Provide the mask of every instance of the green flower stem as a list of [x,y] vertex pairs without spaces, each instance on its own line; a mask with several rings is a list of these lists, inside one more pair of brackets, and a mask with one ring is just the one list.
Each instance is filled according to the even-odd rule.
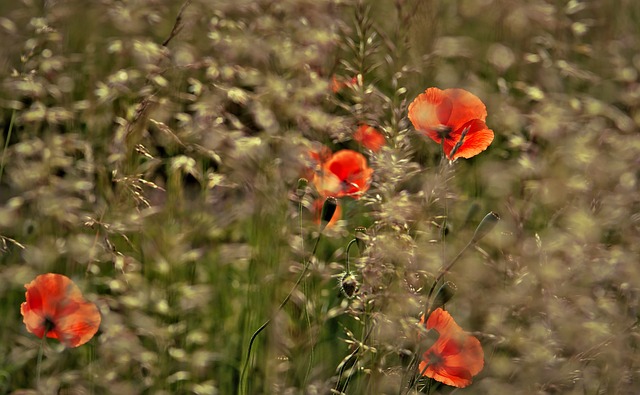
[[348,244],[346,251],[346,273],[348,274],[350,273],[349,254],[351,246],[357,242],[357,239],[352,239]]
[[48,328],[45,328],[42,339],[40,343],[40,345],[37,358],[36,375],[36,387],[39,388],[40,386],[41,367],[44,350],[45,344],[46,346],[46,341],[48,330]]
[[475,240],[471,240],[449,263],[447,266],[441,269],[432,286],[428,294],[427,298],[427,302],[425,310],[425,315],[429,308],[430,300],[434,290],[437,285],[444,276],[444,275],[450,271],[453,266],[459,259],[462,255],[471,245],[475,244]]

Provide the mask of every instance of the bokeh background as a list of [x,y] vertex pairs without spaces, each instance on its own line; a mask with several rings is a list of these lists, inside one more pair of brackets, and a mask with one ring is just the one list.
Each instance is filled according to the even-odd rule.
[[[484,394],[640,394],[638,311],[640,284],[640,3],[633,0],[586,1],[524,0],[266,1],[230,0],[20,0],[0,2],[0,393],[93,394],[389,394],[427,392],[419,382],[409,387],[424,296],[439,268],[466,245],[482,217],[491,209],[502,216],[497,229],[464,254],[447,277],[459,290],[446,306],[459,324],[482,342],[486,365],[470,386],[455,393]],[[40,384],[34,379],[40,340],[25,330],[20,313],[25,283],[46,272],[62,273],[72,278],[101,311],[103,324],[95,338],[80,348],[66,349],[53,339],[46,342]],[[407,119],[408,103],[428,87],[468,89],[484,101],[495,140],[488,150],[471,159],[442,164],[439,146],[417,133]],[[283,310],[277,310],[308,260],[319,229],[314,220],[312,182],[301,200],[294,192],[310,164],[308,152],[323,146],[364,152],[374,173],[370,190],[361,199],[341,198],[342,220],[324,232],[306,276]],[[346,247],[358,225],[367,227],[367,249],[350,249],[350,264],[361,288],[353,300],[340,293],[339,280],[346,267]],[[363,121],[384,133],[388,144],[375,154],[353,141],[353,133]],[[257,337],[243,381],[241,377],[252,333],[269,318],[272,323]],[[451,393],[451,387],[431,386],[431,393]],[[335,93],[332,79],[346,83]]]

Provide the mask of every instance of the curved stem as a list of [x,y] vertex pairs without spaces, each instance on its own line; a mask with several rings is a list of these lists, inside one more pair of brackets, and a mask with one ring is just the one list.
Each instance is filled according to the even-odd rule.
[[352,239],[348,244],[346,251],[346,273],[348,274],[350,273],[349,254],[351,246],[357,242],[357,239]]
[[437,277],[436,277],[427,297],[427,302],[425,310],[425,314],[428,311],[429,303],[432,295],[437,285],[447,272],[449,272],[453,266],[459,259],[462,255],[470,246],[474,244],[474,242],[472,239],[449,263],[449,264],[441,269]]

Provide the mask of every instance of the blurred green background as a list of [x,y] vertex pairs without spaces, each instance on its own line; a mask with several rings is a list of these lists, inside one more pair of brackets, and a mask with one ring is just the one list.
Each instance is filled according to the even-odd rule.
[[[0,3],[0,251],[0,393],[93,394],[389,394],[427,392],[418,384],[409,390],[410,360],[416,348],[417,323],[432,276],[468,242],[479,220],[491,209],[502,216],[499,226],[458,262],[447,278],[458,286],[457,296],[446,306],[459,324],[482,341],[486,367],[461,394],[640,394],[637,312],[640,287],[640,3],[632,0],[589,1],[513,0],[278,1],[176,0],[19,0]],[[79,348],[66,349],[53,339],[46,342],[40,384],[34,379],[40,340],[25,330],[19,308],[24,299],[24,284],[47,271],[71,277],[102,312],[102,325],[94,340]],[[495,142],[477,157],[440,165],[439,146],[414,131],[406,116],[409,102],[430,86],[468,89],[484,101]],[[335,151],[347,147],[365,153],[374,172],[371,188],[362,199],[342,198],[342,221],[325,231],[305,279],[281,312],[277,307],[293,287],[319,232],[310,209],[317,194],[311,187],[300,202],[294,193],[309,163],[308,151],[325,144]],[[341,296],[338,285],[355,226],[367,226],[368,249],[351,249],[350,260],[361,286],[356,299]],[[370,153],[351,139],[361,121],[385,134],[388,144],[378,153]],[[251,334],[270,317],[272,322],[256,341],[243,384],[240,379]],[[333,79],[358,82],[335,93],[330,88]],[[431,387],[433,393],[450,393],[451,387]]]

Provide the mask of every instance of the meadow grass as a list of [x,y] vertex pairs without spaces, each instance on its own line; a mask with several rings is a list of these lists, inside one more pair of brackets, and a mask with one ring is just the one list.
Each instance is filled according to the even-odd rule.
[[[639,394],[638,305],[640,298],[640,6],[633,1],[317,0],[250,1],[246,0],[138,1],[24,0],[0,3],[0,246],[0,394],[397,394],[422,393],[517,394]],[[441,146],[416,130],[408,118],[408,105],[428,87],[465,89],[487,104],[487,125],[496,135],[488,149],[470,159],[444,160]],[[99,333],[85,345],[70,349],[53,339],[43,341],[26,330],[20,311],[26,285],[41,273],[68,275],[101,311]],[[444,305],[458,324],[483,345],[485,367],[461,390],[421,376],[417,365],[434,338],[420,322],[436,279],[450,282],[456,293]],[[324,146],[334,153],[346,149],[362,153],[373,174],[361,194],[339,197],[340,220],[324,229],[316,222],[322,166],[309,155]],[[353,138],[360,124],[371,125],[385,137],[385,146],[374,152]],[[501,216],[497,226],[480,239],[473,240],[477,225],[491,210]],[[265,327],[248,350],[254,332],[266,321]]]

